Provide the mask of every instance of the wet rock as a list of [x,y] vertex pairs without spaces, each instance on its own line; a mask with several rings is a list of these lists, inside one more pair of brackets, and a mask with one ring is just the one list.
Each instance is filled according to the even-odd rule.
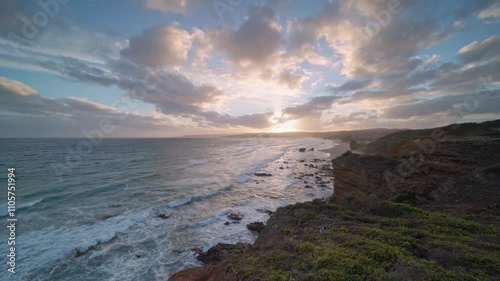
[[200,253],[197,258],[200,261],[207,265],[214,264],[226,259],[240,254],[246,251],[250,246],[250,244],[246,243],[227,244],[223,243],[219,243],[208,250],[208,251]]
[[203,249],[198,247],[194,248],[192,248],[191,251],[192,251],[197,255],[201,254],[202,252],[203,254]]
[[250,231],[255,231],[259,233],[264,229],[265,225],[263,222],[253,222],[249,224],[247,224],[247,229],[252,230]]
[[223,224],[226,225],[230,225],[230,223],[231,222],[227,221]]
[[88,252],[92,250],[95,250],[95,248],[96,247],[92,246],[86,250],[83,250],[77,249],[75,253],[75,257],[77,257],[77,258],[82,256],[86,254]]
[[268,177],[272,176],[272,174],[264,172],[258,173],[260,172],[258,172],[253,175],[263,177]]
[[282,170],[285,168],[282,166],[280,166],[279,169]]
[[300,147],[299,152],[305,152],[306,150],[306,148],[301,148]]
[[306,185],[305,188],[314,188],[312,186],[308,185]]
[[312,148],[308,151],[314,151],[314,148]]
[[147,254],[147,252],[143,251],[139,251],[137,252],[133,255],[137,258],[142,258],[146,256]]
[[170,217],[170,215],[168,214],[161,213],[156,216],[159,218],[166,219]]
[[236,220],[238,221],[242,219],[243,217],[243,215],[239,213],[231,213],[227,215],[228,218],[232,220]]
[[274,212],[270,210],[261,208],[256,209],[256,211],[260,213],[265,213],[269,215],[272,215]]

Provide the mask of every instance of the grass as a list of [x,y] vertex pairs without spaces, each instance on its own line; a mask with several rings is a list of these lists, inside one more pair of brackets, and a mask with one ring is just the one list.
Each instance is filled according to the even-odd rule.
[[[315,280],[319,281],[338,280],[437,280],[496,280],[500,274],[500,253],[499,228],[491,225],[483,225],[475,222],[438,213],[428,212],[406,204],[389,202],[383,202],[369,210],[353,210],[346,206],[337,205],[330,203],[304,203],[284,208],[275,215],[281,231],[271,233],[266,237],[260,237],[255,246],[244,255],[230,259],[226,263],[241,280],[265,280],[269,281],[288,280]],[[306,210],[306,215],[296,217],[292,215],[294,209]]]

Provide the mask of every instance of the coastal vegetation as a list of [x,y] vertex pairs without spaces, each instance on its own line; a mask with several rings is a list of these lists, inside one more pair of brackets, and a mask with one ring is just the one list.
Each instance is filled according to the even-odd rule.
[[222,264],[233,276],[234,280],[259,280],[276,281],[299,280],[443,280],[491,280],[500,275],[500,244],[498,240],[500,228],[494,225],[487,225],[437,212],[430,212],[405,204],[386,201],[368,203],[369,208],[357,208],[346,200],[333,199],[329,202],[317,201],[293,205],[280,209],[272,216],[272,226],[264,230],[255,245],[244,254],[228,259]]
[[295,204],[280,208],[271,216],[254,244],[241,253],[231,255],[209,267],[186,270],[212,272],[208,278],[197,279],[200,275],[194,274],[191,279],[176,279],[176,274],[170,279],[174,281],[184,280],[283,281],[293,280],[334,281],[378,280],[383,281],[500,280],[500,194],[498,190],[500,149],[500,120],[476,124],[462,124],[424,130],[408,130],[390,134],[361,147],[355,138],[352,142],[361,153],[346,152],[332,161],[333,166],[332,175],[335,179],[335,192],[330,198]]

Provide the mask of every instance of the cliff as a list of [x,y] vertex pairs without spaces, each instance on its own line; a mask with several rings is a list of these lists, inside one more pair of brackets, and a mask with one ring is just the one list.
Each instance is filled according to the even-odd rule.
[[499,280],[500,272],[500,214],[499,209],[500,195],[498,184],[500,177],[500,120],[478,124],[452,125],[435,129],[399,132],[380,138],[361,149],[363,154],[348,152],[333,160],[333,175],[335,179],[335,192],[328,201],[316,200],[280,208],[273,214],[253,245],[217,261],[209,266],[192,269],[178,273],[168,280],[265,280],[269,281],[292,280]]

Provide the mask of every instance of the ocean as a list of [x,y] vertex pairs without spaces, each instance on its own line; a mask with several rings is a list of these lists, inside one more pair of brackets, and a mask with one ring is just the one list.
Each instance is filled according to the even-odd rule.
[[[269,216],[264,210],[274,210],[280,206],[330,196],[333,191],[333,183],[322,187],[310,183],[314,188],[305,188],[304,179],[297,178],[299,174],[314,173],[318,169],[309,167],[327,164],[328,153],[320,151],[337,145],[334,141],[311,138],[219,138],[209,139],[180,138],[176,139],[107,139],[89,146],[77,139],[0,139],[0,181],[4,183],[0,198],[0,220],[7,222],[7,168],[16,168],[16,274],[7,274],[8,229],[4,226],[0,229],[2,271],[0,280],[164,280],[181,269],[200,265],[192,249],[199,248],[206,250],[218,243],[254,242],[258,234],[247,230],[246,224],[256,221],[266,221]],[[244,217],[240,222],[228,224],[227,213],[241,213]],[[263,172],[273,175],[264,177],[254,175]],[[298,152],[301,147],[308,149],[304,152]]]

